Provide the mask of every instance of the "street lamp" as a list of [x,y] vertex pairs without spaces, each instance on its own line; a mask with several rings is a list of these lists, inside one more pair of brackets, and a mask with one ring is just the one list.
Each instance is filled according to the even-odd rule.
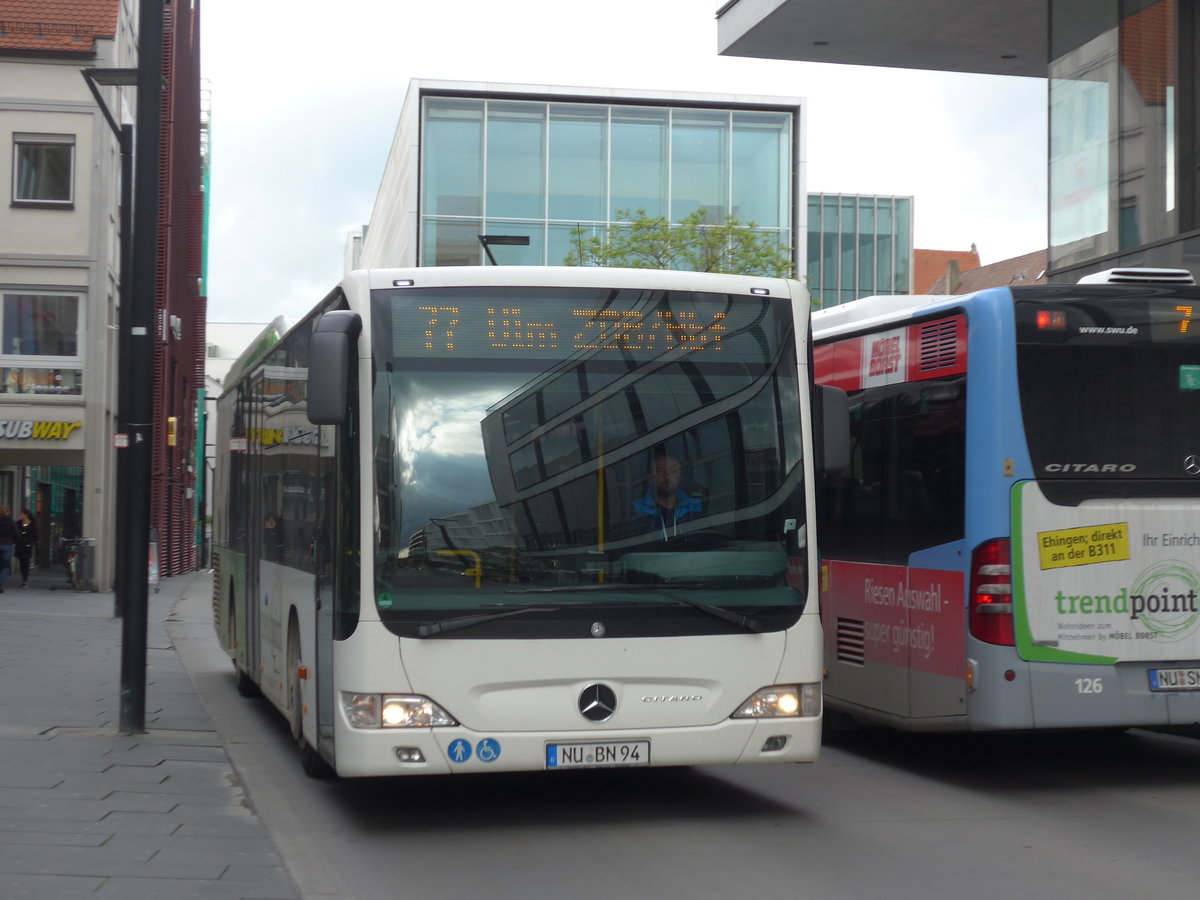
[[[129,333],[132,322],[131,275],[132,246],[131,233],[132,215],[134,130],[131,124],[118,124],[97,86],[137,86],[138,75],[137,68],[83,68],[81,73],[109,126],[119,140],[121,193],[120,198],[119,250],[118,373],[117,421],[123,425],[130,413]],[[116,468],[115,546],[116,586],[114,615],[124,615],[125,587],[127,583],[125,540],[128,534],[126,497],[129,489],[128,454],[118,453]]]
[[499,245],[528,246],[530,243],[530,237],[526,235],[490,235],[480,234],[478,239],[485,251],[487,257],[493,266],[497,265],[496,261],[490,249],[490,245]]
[[[117,608],[122,618],[122,638],[119,729],[127,734],[145,731],[145,719],[152,428],[155,373],[153,337],[155,333],[158,237],[159,168],[163,125],[162,108],[164,69],[164,2],[157,0],[138,4],[138,65],[136,69],[85,69],[81,71],[106,120],[122,142],[121,275],[118,348],[119,355],[118,418],[129,443],[118,455],[117,546],[118,553]],[[97,85],[137,85],[137,131],[135,148],[132,126],[119,126],[97,90]],[[129,163],[136,152],[136,169]]]

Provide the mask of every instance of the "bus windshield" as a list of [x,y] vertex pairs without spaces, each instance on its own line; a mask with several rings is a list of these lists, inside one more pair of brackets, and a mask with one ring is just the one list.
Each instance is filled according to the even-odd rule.
[[1032,462],[1039,479],[1196,479],[1185,460],[1200,452],[1200,320],[1200,296],[1150,287],[1131,296],[1128,288],[1119,296],[1099,289],[1065,288],[1056,295],[1043,294],[1037,299],[1024,299],[1016,289],[1017,366],[1022,413]]
[[804,608],[802,568],[806,536],[796,339],[791,303],[785,298],[668,291],[490,287],[485,288],[396,288],[372,293],[372,314],[377,608],[387,627],[403,636],[430,634],[429,622],[530,607],[527,615],[479,615],[463,637],[559,636],[564,622],[606,606],[605,621],[631,635],[737,632],[738,624],[704,612],[704,606],[736,609],[771,631],[792,625]]

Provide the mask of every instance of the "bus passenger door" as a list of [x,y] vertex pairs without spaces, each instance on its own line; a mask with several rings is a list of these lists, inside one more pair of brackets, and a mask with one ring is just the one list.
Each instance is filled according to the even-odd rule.
[[261,400],[262,374],[257,372],[240,390],[241,434],[246,437],[246,450],[242,453],[241,482],[236,488],[241,507],[240,526],[242,533],[242,544],[245,554],[245,578],[241,596],[235,598],[245,612],[245,633],[242,638],[245,671],[257,682],[261,680],[261,604],[259,591],[262,550],[262,476],[262,404]]
[[312,560],[315,572],[316,606],[316,618],[315,665],[311,668],[316,675],[316,709],[317,717],[316,750],[328,759],[332,757],[334,726],[333,648],[337,558],[334,553],[331,526],[336,520],[336,480],[334,464],[329,443],[334,429],[329,426],[316,426],[322,433],[319,462],[319,480],[314,487],[318,498],[318,518],[312,544]]

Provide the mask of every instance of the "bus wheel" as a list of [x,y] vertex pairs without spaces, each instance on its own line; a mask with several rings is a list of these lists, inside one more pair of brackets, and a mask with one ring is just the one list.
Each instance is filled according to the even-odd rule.
[[234,656],[233,662],[235,671],[235,684],[237,692],[241,696],[250,698],[259,696],[261,692],[258,686],[252,678],[242,667],[237,660],[238,649],[236,645],[236,605],[234,592],[231,584],[230,588],[228,610],[229,621],[228,628],[228,645]]
[[311,778],[320,779],[331,777],[335,774],[333,769],[306,741],[300,746],[300,760],[303,771]]
[[258,686],[244,669],[235,662],[236,682],[236,688],[239,695],[245,697],[250,698],[259,696],[260,690]]
[[315,778],[325,778],[334,772],[303,735],[303,697],[300,670],[302,665],[298,622],[293,614],[289,622],[287,660],[290,677],[287,701],[288,716],[293,737],[296,742],[302,769],[309,776]]
[[303,717],[302,686],[300,676],[301,659],[300,652],[300,637],[298,623],[294,615],[289,619],[287,650],[287,669],[289,676],[287,699],[287,710],[292,735],[299,745],[303,743]]

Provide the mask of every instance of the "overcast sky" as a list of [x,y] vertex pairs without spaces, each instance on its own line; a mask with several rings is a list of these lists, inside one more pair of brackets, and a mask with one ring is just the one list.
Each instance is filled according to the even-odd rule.
[[1043,80],[718,57],[714,0],[615,0],[585,5],[563,0],[441,0],[295,0],[285,3],[239,0],[202,0],[202,75],[211,91],[211,181],[208,286],[209,320],[220,322],[267,322],[277,315],[300,316],[322,298],[340,278],[345,236],[368,221],[409,80],[416,78],[787,96],[807,99],[808,191],[908,195],[915,197],[915,245],[922,249],[966,249],[975,243],[985,264],[1040,249],[1046,245],[1046,84]]

